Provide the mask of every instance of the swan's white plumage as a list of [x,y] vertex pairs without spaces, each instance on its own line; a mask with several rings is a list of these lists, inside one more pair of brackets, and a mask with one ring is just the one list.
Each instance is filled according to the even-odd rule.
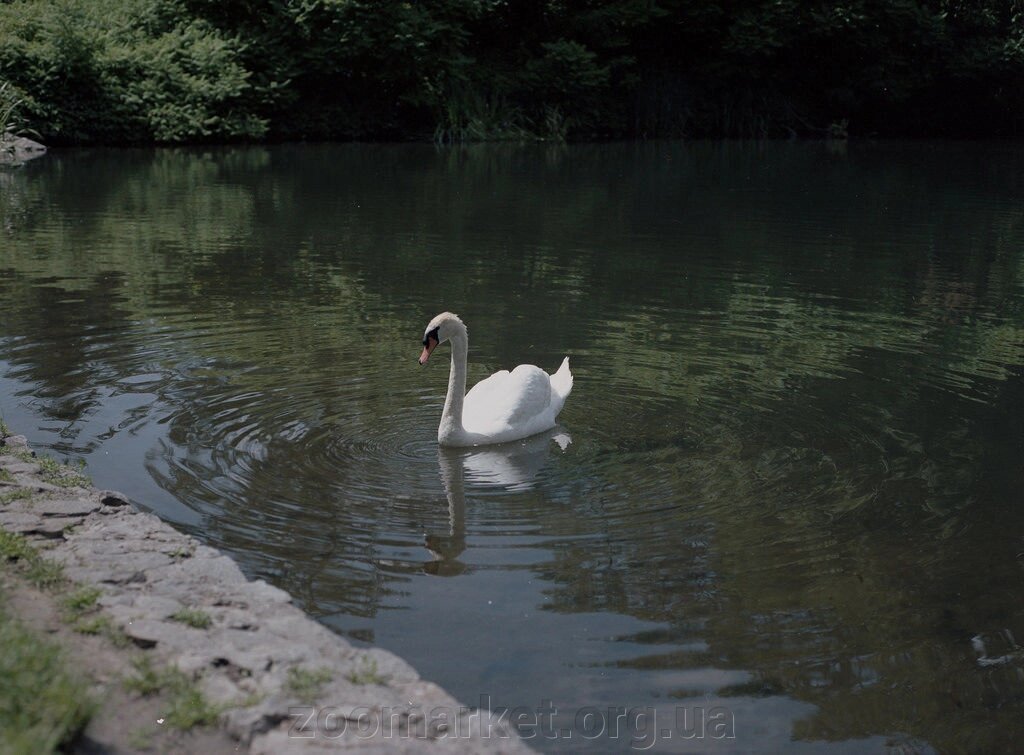
[[534,365],[520,365],[511,371],[503,370],[495,373],[476,384],[463,398],[469,337],[462,321],[452,313],[443,313],[433,319],[427,327],[425,337],[437,329],[438,341],[450,340],[452,344],[452,361],[448,394],[438,433],[439,443],[451,446],[469,446],[500,443],[521,439],[551,429],[573,386],[568,357],[564,359],[558,371],[551,376]]

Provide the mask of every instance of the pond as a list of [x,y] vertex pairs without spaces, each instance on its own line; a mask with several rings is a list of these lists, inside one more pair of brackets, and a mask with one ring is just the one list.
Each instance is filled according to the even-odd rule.
[[[235,557],[246,572],[289,590],[306,611],[350,640],[392,649],[467,705],[510,710],[532,746],[547,751],[902,752],[1009,750],[1024,736],[1024,209],[1024,147],[1006,143],[655,143],[563,146],[292,145],[248,148],[60,151],[0,176],[0,411],[9,425],[58,458],[83,461],[97,486],[123,490],[142,506]],[[436,434],[448,377],[447,345],[423,368],[416,363],[426,322],[443,309],[459,313],[470,328],[469,383],[524,361],[552,371],[569,355],[576,383],[555,431],[523,443],[480,451],[439,451]]]

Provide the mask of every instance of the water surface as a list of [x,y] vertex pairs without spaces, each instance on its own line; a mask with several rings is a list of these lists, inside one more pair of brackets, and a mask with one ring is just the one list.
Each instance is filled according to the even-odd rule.
[[[1024,430],[1024,149],[1010,144],[654,144],[567,147],[285,146],[273,148],[59,152],[0,177],[0,408],[6,422],[60,458],[83,459],[97,485],[123,490],[143,506],[236,557],[248,573],[290,590],[302,607],[338,633],[396,651],[467,704],[541,711],[541,723],[522,730],[539,749],[761,752],[1008,751],[1024,734]],[[553,370],[570,354],[576,385],[554,434],[479,453],[439,451],[435,434],[447,380],[446,353],[420,369],[416,362],[425,323],[444,308],[460,313],[470,329],[470,382],[524,361]]]

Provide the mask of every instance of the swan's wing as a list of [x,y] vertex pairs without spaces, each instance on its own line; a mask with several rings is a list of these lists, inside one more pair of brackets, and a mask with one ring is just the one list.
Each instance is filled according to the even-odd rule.
[[535,416],[547,410],[551,402],[551,381],[548,375],[534,365],[520,365],[511,372],[505,371],[497,372],[475,385],[465,398],[463,418],[464,427],[471,432],[492,432],[503,428],[523,425]]
[[464,415],[471,405],[476,413],[480,413],[486,407],[500,400],[507,387],[507,380],[511,373],[507,370],[501,370],[476,383],[467,393],[464,400]]

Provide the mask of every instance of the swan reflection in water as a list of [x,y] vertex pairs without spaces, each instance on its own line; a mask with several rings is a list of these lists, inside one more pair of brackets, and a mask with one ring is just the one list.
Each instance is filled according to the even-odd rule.
[[563,429],[557,427],[551,430],[517,442],[474,448],[454,448],[438,447],[439,471],[448,502],[449,516],[449,528],[446,534],[426,534],[425,546],[434,558],[424,564],[424,572],[439,576],[456,576],[465,572],[467,568],[458,558],[466,548],[465,501],[466,489],[498,489],[513,492],[527,491],[533,488],[537,476],[548,460],[554,442],[562,452],[571,444],[571,436]]

